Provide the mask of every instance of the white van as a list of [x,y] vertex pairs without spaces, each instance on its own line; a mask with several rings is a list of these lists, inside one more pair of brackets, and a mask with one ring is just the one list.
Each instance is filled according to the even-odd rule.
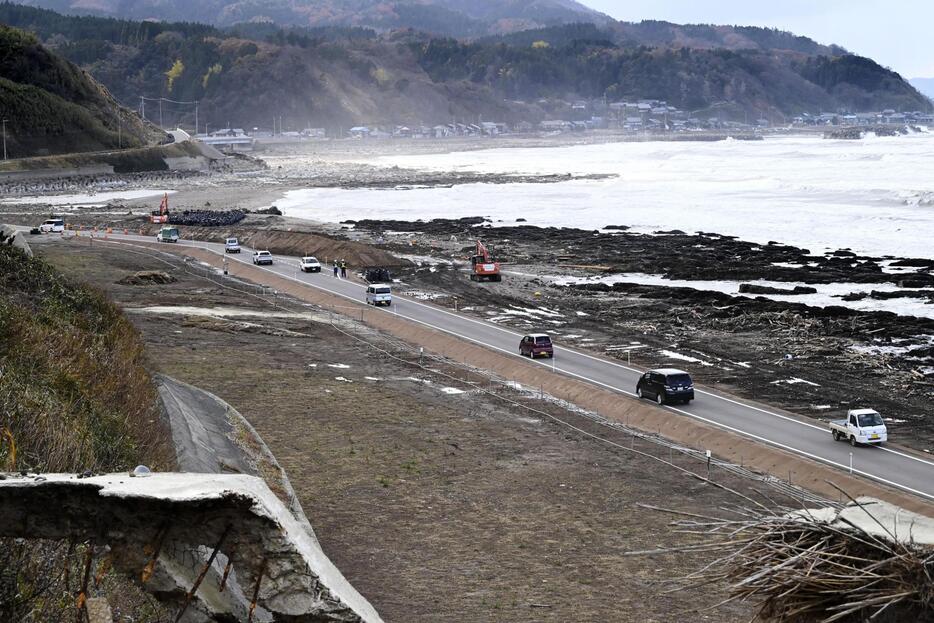
[[156,237],[158,242],[178,243],[180,236],[178,228],[173,226],[163,226],[160,230]]
[[391,305],[392,298],[391,291],[391,286],[386,284],[372,284],[367,287],[366,294],[366,303],[376,306],[379,305]]
[[65,229],[64,220],[60,218],[52,218],[54,219],[49,219],[39,226],[39,230],[44,233],[62,233]]

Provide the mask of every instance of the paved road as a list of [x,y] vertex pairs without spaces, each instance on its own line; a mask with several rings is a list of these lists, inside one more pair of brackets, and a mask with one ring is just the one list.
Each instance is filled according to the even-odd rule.
[[[846,443],[833,441],[825,426],[799,420],[732,398],[697,389],[695,401],[689,405],[659,407],[825,463],[849,471],[852,456],[853,472],[934,501],[934,462],[890,448],[864,447],[852,448]],[[518,355],[518,343],[522,334],[507,328],[400,296],[395,296],[393,305],[383,312],[394,314],[505,353]],[[635,384],[642,371],[616,362],[575,350],[557,346],[554,360],[536,360],[537,364],[634,398]],[[319,274],[306,274],[298,271],[298,258],[277,256],[274,265],[263,268],[283,277],[359,302],[364,301],[364,286],[353,281],[336,279],[328,269]],[[178,244],[205,248],[223,255],[223,244],[183,241]],[[230,262],[251,263],[251,249],[244,247],[241,255],[227,255]],[[110,235],[116,240],[153,242],[153,237]]]

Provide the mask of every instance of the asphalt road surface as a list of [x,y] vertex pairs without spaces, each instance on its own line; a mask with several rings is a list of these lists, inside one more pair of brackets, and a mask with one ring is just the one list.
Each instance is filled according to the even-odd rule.
[[[695,388],[695,400],[689,405],[659,407],[682,416],[696,419],[770,445],[849,471],[852,457],[852,472],[934,501],[934,462],[888,447],[852,447],[847,443],[833,441],[827,426],[800,420],[732,398]],[[387,312],[505,353],[518,355],[518,345],[522,334],[507,328],[394,294],[392,307],[379,308]],[[642,371],[608,359],[555,345],[555,359],[537,359],[536,364],[635,398],[635,385]],[[300,273],[298,257],[275,256],[273,265],[260,267],[280,276],[341,296],[358,303],[364,303],[365,286],[355,281],[334,278],[331,266],[325,266],[322,273]],[[182,240],[177,245],[205,248],[224,256],[224,245]],[[244,246],[240,254],[227,254],[228,261],[251,264],[252,249]],[[115,240],[153,242],[153,237],[111,234],[109,238]]]

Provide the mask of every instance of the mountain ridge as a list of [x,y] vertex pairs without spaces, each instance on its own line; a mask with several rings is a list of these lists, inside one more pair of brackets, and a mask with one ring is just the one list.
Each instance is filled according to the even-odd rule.
[[411,28],[451,36],[476,36],[579,21],[607,24],[612,19],[573,0],[206,0],[195,3],[184,0],[137,0],[133,2],[118,0],[18,0],[19,4],[52,10],[61,13],[140,20],[151,19],[174,22],[200,22],[222,27],[251,22],[271,22],[280,26],[363,26],[383,31],[398,28]]
[[[90,73],[128,107],[137,104],[142,96],[200,103],[199,127],[270,127],[273,116],[287,129],[322,127],[337,131],[357,125],[412,125],[450,123],[452,119],[482,119],[510,123],[551,119],[589,120],[591,114],[605,114],[607,102],[660,100],[699,117],[741,121],[769,116],[784,120],[803,113],[880,110],[931,111],[931,104],[897,74],[861,57],[778,30],[708,26],[678,27],[662,22],[646,22],[620,33],[612,27],[576,23],[465,40],[403,29],[382,33],[358,27],[279,28],[270,24],[243,24],[227,29],[196,23],[144,22],[61,14],[0,1],[0,20],[33,32],[52,49]],[[194,107],[180,109],[167,102],[165,122],[194,126]],[[578,99],[603,105],[585,108],[586,117],[570,108]],[[640,40],[663,44],[653,46],[635,41],[634,31]]]

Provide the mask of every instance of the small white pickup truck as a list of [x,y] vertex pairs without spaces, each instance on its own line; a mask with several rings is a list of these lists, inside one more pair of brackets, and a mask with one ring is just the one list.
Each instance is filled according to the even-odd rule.
[[831,420],[829,424],[831,432],[835,441],[848,440],[853,447],[861,444],[872,444],[881,445],[887,441],[887,430],[881,415],[872,409],[857,409],[848,411],[847,419]]

